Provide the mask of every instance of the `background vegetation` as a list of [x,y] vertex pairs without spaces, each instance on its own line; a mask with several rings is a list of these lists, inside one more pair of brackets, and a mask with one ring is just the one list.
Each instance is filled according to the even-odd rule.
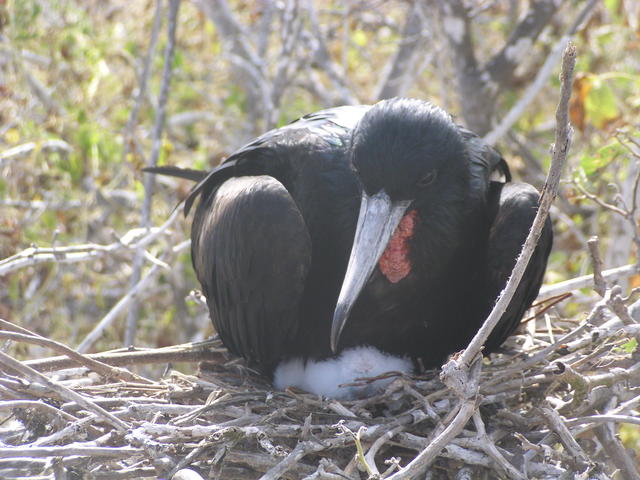
[[[155,267],[137,298],[120,306],[102,334],[85,348],[98,351],[125,345],[162,346],[207,338],[212,332],[206,309],[190,291],[197,288],[187,247],[174,252],[170,249],[189,238],[189,221],[178,216],[168,229],[143,250],[128,247],[132,229],[164,223],[191,186],[188,182],[159,178],[153,192],[150,222],[144,214],[145,185],[141,168],[157,157],[158,163],[208,169],[257,134],[318,109],[346,103],[370,103],[394,94],[429,99],[498,145],[517,176],[541,188],[549,160],[558,87],[558,55],[569,36],[579,51],[570,116],[575,127],[574,142],[553,217],[556,239],[546,280],[549,284],[590,273],[591,261],[585,241],[597,234],[605,269],[635,263],[640,242],[637,229],[640,87],[640,3],[629,0],[581,1],[447,1],[202,0],[180,2],[163,134],[153,129],[164,102],[161,93],[167,45],[168,7],[162,1],[74,0],[0,0],[0,260],[0,310],[0,317],[74,347]],[[587,287],[547,312],[549,321],[578,322],[599,297]],[[82,245],[74,254],[53,254],[52,260],[16,266],[9,257],[29,248],[59,248]],[[35,358],[49,353],[41,347],[7,343],[4,348],[21,358]],[[637,341],[630,337],[611,346],[638,360]],[[639,431],[628,427],[621,432],[627,447],[640,448]],[[619,281],[624,296],[640,285],[640,276],[630,274]],[[496,128],[510,113],[515,121],[503,132]],[[543,318],[537,323],[542,333],[552,335]],[[96,245],[112,245],[104,255]],[[521,105],[528,92],[532,102]]]

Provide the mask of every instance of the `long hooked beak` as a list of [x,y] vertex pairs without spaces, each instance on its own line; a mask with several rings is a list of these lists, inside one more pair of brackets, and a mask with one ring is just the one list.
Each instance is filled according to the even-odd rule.
[[330,338],[332,352],[336,352],[339,339],[348,318],[349,314],[363,287],[369,278],[411,201],[392,201],[385,191],[381,191],[371,197],[363,192],[355,236],[346,273],[342,286],[333,318]]

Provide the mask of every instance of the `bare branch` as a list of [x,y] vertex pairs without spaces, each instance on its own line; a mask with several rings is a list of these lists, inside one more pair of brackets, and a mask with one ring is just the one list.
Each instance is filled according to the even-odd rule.
[[584,22],[593,12],[595,7],[599,2],[599,0],[589,0],[565,35],[561,38],[551,51],[544,63],[540,68],[534,80],[527,88],[516,104],[511,109],[492,130],[484,136],[484,140],[492,146],[505,135],[521,116],[528,106],[542,89],[546,84],[557,62],[561,57],[566,48],[569,43],[571,37]]
[[424,48],[427,37],[424,32],[425,26],[422,2],[416,0],[412,7],[408,9],[404,28],[396,51],[388,64],[384,68],[375,98],[379,100],[404,95],[413,82],[415,78],[420,72],[415,66],[417,56]]
[[467,8],[462,0],[437,0],[440,14],[440,23],[452,54],[458,87],[457,87],[462,113],[468,128],[483,136],[488,130],[493,116],[495,93],[490,92],[486,81],[478,64],[472,39],[471,24]]
[[577,50],[570,44],[565,50],[562,63],[560,100],[556,112],[556,136],[552,154],[551,166],[542,193],[538,210],[531,229],[505,288],[500,295],[496,304],[485,322],[463,353],[458,362],[465,365],[471,365],[480,351],[484,343],[501,318],[510,302],[525,271],[529,260],[535,249],[551,205],[557,193],[561,174],[571,142],[572,131],[568,119],[568,109]]
[[180,213],[177,208],[161,227],[142,230],[138,228],[130,230],[117,242],[108,245],[94,244],[72,245],[74,246],[44,248],[35,246],[24,250],[10,257],[0,260],[0,277],[22,268],[51,262],[64,263],[75,263],[103,257],[108,255],[112,255],[118,252],[143,248],[153,242],[160,236],[166,234],[170,227],[178,217]]
[[[165,126],[166,108],[173,67],[173,61],[175,48],[177,23],[180,0],[169,0],[169,19],[161,86],[152,138],[152,149],[150,158],[147,166],[156,166],[160,155],[162,135]],[[141,215],[141,227],[150,228],[151,204],[155,186],[155,174],[145,173],[144,188],[145,193]],[[128,311],[124,339],[124,345],[134,344],[139,310],[139,303],[133,298]],[[133,268],[130,285],[133,289],[140,281],[144,254],[143,249],[137,249],[133,261]]]
[[[207,341],[199,343],[192,343],[152,349],[128,349],[120,351],[86,354],[85,357],[99,361],[108,365],[117,366],[126,366],[159,363],[213,361],[220,360],[222,354],[226,352],[219,341]],[[36,370],[43,372],[53,371],[71,368],[78,364],[67,357],[50,357],[26,361],[25,364]]]
[[[549,285],[543,286],[540,290],[538,298],[544,298],[579,289],[590,287],[593,283],[593,275],[590,274]],[[609,282],[614,282],[624,278],[627,278],[636,274],[640,271],[640,267],[634,263],[602,271],[602,275],[605,280]]]
[[530,51],[541,32],[549,23],[562,3],[555,0],[535,0],[530,3],[530,8],[511,33],[509,38],[501,50],[490,59],[485,68],[489,74],[492,81],[504,87],[512,85],[514,80],[514,72],[522,60]]
[[[42,374],[18,361],[3,352],[0,352],[0,364],[20,374],[26,378],[43,385],[55,392],[62,398],[75,402],[94,413],[113,426],[119,431],[123,432],[128,429],[128,425],[105,410],[79,394],[46,377]],[[2,455],[2,449],[0,449],[0,458]]]
[[145,383],[152,383],[152,381],[121,368],[117,368],[87,357],[77,352],[63,344],[43,337],[0,318],[0,334],[0,338],[17,341],[42,345],[65,355],[79,364],[84,366],[108,378],[112,377],[128,381],[135,381]]
[[147,88],[149,79],[151,75],[151,67],[156,48],[162,21],[162,15],[164,0],[156,0],[156,3],[149,44],[139,79],[138,92],[133,107],[130,112],[126,126],[123,132],[123,146],[122,157],[123,163],[127,158],[130,147],[130,140],[138,121],[138,117],[143,101],[147,94]]

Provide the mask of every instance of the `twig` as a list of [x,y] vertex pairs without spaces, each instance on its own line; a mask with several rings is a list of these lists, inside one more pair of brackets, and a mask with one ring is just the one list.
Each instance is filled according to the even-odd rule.
[[75,422],[79,419],[68,413],[58,409],[42,401],[26,400],[14,400],[12,401],[0,401],[0,409],[36,408],[51,414],[56,417],[67,422]]
[[[469,382],[465,387],[466,392],[456,392],[460,397],[460,401],[458,410],[454,418],[444,430],[440,433],[406,466],[402,468],[396,473],[387,478],[389,480],[405,480],[413,478],[422,473],[433,461],[440,452],[444,448],[460,433],[477,408],[476,403],[476,399],[472,392],[477,391],[479,378],[481,367],[481,362],[477,361],[471,368],[468,378]],[[466,398],[461,397],[466,394]]]
[[537,318],[555,306],[559,303],[571,297],[573,293],[568,292],[563,294],[541,300],[533,304],[532,307],[536,307],[541,305],[545,305],[528,318],[521,320],[521,325]]
[[[593,283],[593,275],[589,274],[553,284],[543,286],[540,290],[538,298],[544,298],[579,289],[590,287]],[[609,282],[614,282],[620,279],[628,277],[637,274],[640,270],[640,266],[634,263],[602,271],[603,279]]]
[[33,369],[14,359],[3,352],[0,352],[0,364],[17,372],[33,381],[44,385],[64,398],[77,403],[98,416],[113,426],[119,431],[126,431],[128,428],[127,424],[122,421],[84,397],[69,389],[55,382]]
[[133,107],[130,112],[126,126],[123,132],[123,140],[122,163],[125,164],[130,147],[129,142],[134,133],[135,128],[138,121],[138,116],[144,99],[147,93],[148,82],[151,75],[151,70],[152,62],[157,44],[162,20],[163,0],[156,0],[154,15],[148,49],[143,64],[142,72],[140,73],[138,91]]
[[[493,130],[484,136],[484,140],[491,145],[493,145],[504,136],[520,117],[539,92],[546,84],[557,62],[561,57],[566,48],[570,43],[570,38],[589,17],[600,0],[589,0],[566,33],[558,42],[551,51],[544,63],[538,70],[536,77],[516,103]],[[564,61],[563,59],[563,72],[564,70]]]
[[21,448],[17,447],[9,448],[0,448],[0,458],[37,457],[85,456],[88,457],[101,457],[114,458],[140,455],[144,453],[144,449],[128,447],[93,447],[69,445],[65,446],[36,447],[28,448]]
[[[77,351],[83,353],[87,351],[100,337],[104,331],[118,316],[132,302],[137,299],[139,292],[143,291],[150,282],[161,269],[161,265],[153,264],[144,277],[139,280],[116,304],[98,323],[77,347]],[[172,252],[176,252],[186,248],[189,244],[187,241],[173,248]]]
[[477,410],[473,416],[475,427],[476,425],[477,434],[480,441],[483,446],[485,451],[500,468],[511,478],[521,480],[526,480],[526,477],[507,461],[500,452],[495,444],[487,434],[484,423],[480,414]]
[[593,274],[594,290],[602,297],[604,297],[607,287],[602,272],[602,261],[599,252],[599,241],[597,235],[589,239],[587,243],[592,258]]
[[[92,354],[86,354],[85,357],[97,360],[108,365],[119,366],[158,363],[212,361],[219,360],[221,355],[226,349],[222,348],[219,341],[208,341],[195,344],[186,344],[153,349],[128,349],[123,351],[107,352]],[[39,371],[53,371],[70,368],[76,365],[73,361],[66,357],[53,357],[26,361],[25,364]]]
[[96,244],[92,243],[88,244],[68,246],[64,247],[46,248],[35,246],[24,250],[10,257],[0,260],[0,277],[22,268],[50,262],[65,263],[75,263],[103,257],[114,254],[121,251],[132,250],[143,248],[153,242],[160,236],[166,234],[170,227],[181,213],[176,209],[162,226],[150,229],[145,232],[138,228],[130,230],[119,241],[108,245]]
[[285,472],[289,470],[306,455],[324,450],[326,447],[320,443],[312,440],[300,441],[287,457],[260,477],[260,480],[276,480],[281,478]]
[[572,456],[576,459],[578,467],[582,469],[586,468],[590,463],[589,458],[574,438],[573,436],[558,413],[554,409],[544,407],[540,409],[540,411],[550,429],[557,433],[562,443]]
[[530,258],[533,253],[549,212],[550,207],[557,193],[561,174],[571,142],[572,130],[569,124],[568,115],[568,108],[572,85],[573,73],[576,57],[576,48],[570,43],[565,50],[562,63],[560,99],[556,113],[556,136],[552,154],[551,166],[542,193],[538,210],[530,231],[510,277],[496,304],[487,319],[474,337],[457,362],[462,365],[470,366],[480,351],[485,341],[502,317],[516,290],[525,271]]
[[[160,154],[162,135],[165,125],[166,109],[173,66],[173,62],[176,39],[177,20],[180,0],[169,0],[169,20],[162,78],[154,127],[152,135],[152,149],[150,158],[147,166],[156,166]],[[144,188],[145,194],[143,203],[141,224],[142,228],[148,228],[150,224],[151,204],[155,183],[155,175],[147,173],[144,180]],[[134,344],[139,310],[139,304],[136,298],[131,298],[131,304],[128,311],[124,339],[125,346]],[[137,249],[133,261],[133,270],[130,281],[130,288],[135,289],[141,281],[141,274],[144,254],[142,249]]]
[[0,328],[10,330],[9,332],[0,330],[0,338],[35,344],[47,347],[70,358],[79,364],[84,366],[108,378],[112,377],[128,381],[135,381],[145,383],[153,383],[152,381],[124,369],[111,366],[81,354],[59,342],[45,338],[0,318]]
[[398,426],[385,432],[373,443],[364,457],[366,463],[370,468],[374,475],[379,475],[380,473],[376,465],[375,457],[380,449],[388,442],[399,433],[403,431],[407,427],[403,425]]
[[70,154],[73,150],[72,146],[63,140],[52,139],[39,142],[31,142],[16,146],[6,150],[0,153],[0,167],[6,162],[19,159],[26,157],[34,152],[41,151],[47,153],[51,152],[60,153],[66,155]]
[[630,457],[625,448],[617,437],[612,423],[608,423],[598,427],[595,431],[596,435],[599,439],[601,444],[615,465],[621,472],[624,480],[634,480],[640,478],[640,473],[637,469],[634,460]]

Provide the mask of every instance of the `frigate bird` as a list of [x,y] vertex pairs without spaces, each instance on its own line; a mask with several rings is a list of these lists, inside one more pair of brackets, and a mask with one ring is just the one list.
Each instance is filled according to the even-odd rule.
[[[274,376],[276,386],[296,385],[325,394],[341,396],[337,383],[387,370],[411,370],[415,361],[426,367],[437,367],[452,353],[465,347],[491,310],[510,273],[536,213],[540,195],[532,185],[512,182],[509,168],[500,154],[471,131],[456,124],[445,111],[424,100],[394,98],[369,106],[344,106],[312,113],[288,125],[270,131],[242,147],[209,173],[172,167],[155,167],[146,171],[188,178],[197,182],[184,202],[186,214],[199,199],[192,224],[192,262],[207,301],[214,327],[228,349],[265,374]],[[486,352],[494,351],[514,331],[539,291],[552,243],[552,226],[548,221],[513,300],[484,347]]]

